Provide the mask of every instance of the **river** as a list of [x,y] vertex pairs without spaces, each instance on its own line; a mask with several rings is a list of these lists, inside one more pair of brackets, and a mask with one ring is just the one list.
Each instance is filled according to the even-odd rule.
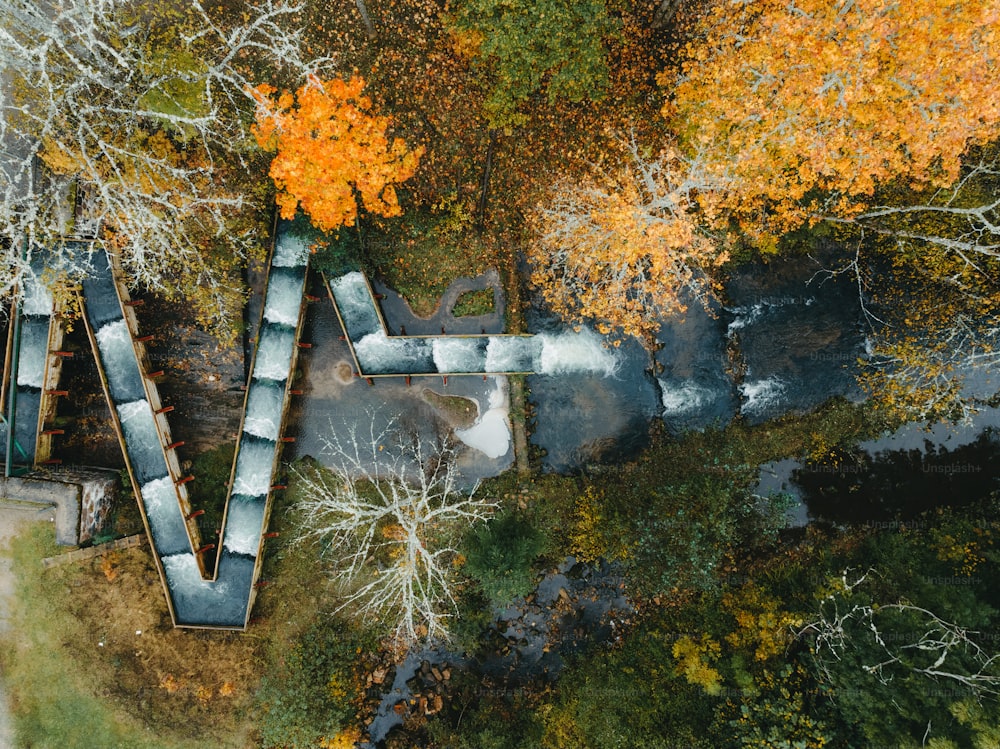
[[[542,373],[525,378],[533,411],[529,419],[530,439],[544,470],[571,474],[598,463],[615,463],[634,455],[647,444],[651,421],[660,420],[673,435],[741,419],[753,425],[788,413],[805,412],[837,395],[857,402],[865,397],[856,380],[873,332],[862,314],[854,279],[846,274],[834,278],[819,272],[825,267],[811,256],[793,256],[746,264],[727,279],[721,302],[708,310],[691,303],[683,319],[663,320],[653,354],[629,338],[615,347],[588,328],[576,333],[546,312],[536,298],[528,312],[528,329],[543,338]],[[312,292],[324,298],[312,305],[304,338],[315,346],[303,354],[299,385],[305,394],[294,406],[290,421],[298,440],[288,457],[314,456],[322,460],[324,435],[400,414],[403,425],[431,439],[455,426],[441,410],[438,395],[464,397],[482,424],[489,413],[503,414],[507,404],[503,378],[439,377],[375,379],[371,385],[352,375],[350,352],[329,302],[317,283]],[[987,429],[1000,426],[1000,411],[986,407],[970,425],[938,424],[929,431],[915,424],[860,447],[872,455],[891,450],[947,448],[972,442]],[[459,469],[469,484],[508,469],[514,461],[502,415],[492,427],[486,446],[469,439],[461,455]],[[758,493],[784,491],[803,499],[793,475],[804,467],[795,460],[763,465]],[[395,299],[383,305],[390,326],[413,328],[418,324]],[[972,372],[969,392],[982,398],[996,392],[1000,384],[986,372]],[[809,509],[800,503],[791,516],[796,525],[809,521]],[[460,331],[460,322],[442,319],[452,333]],[[485,332],[498,332],[500,321],[496,317]]]

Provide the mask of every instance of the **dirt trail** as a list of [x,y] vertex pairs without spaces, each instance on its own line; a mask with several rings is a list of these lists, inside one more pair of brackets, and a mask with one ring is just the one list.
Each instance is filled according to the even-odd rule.
[[[11,560],[3,555],[10,540],[29,523],[53,518],[53,510],[45,508],[4,505],[0,500],[0,632],[5,632],[9,627],[10,601],[13,595],[15,583],[11,568]],[[12,726],[2,680],[4,674],[0,673],[0,749],[15,749]]]

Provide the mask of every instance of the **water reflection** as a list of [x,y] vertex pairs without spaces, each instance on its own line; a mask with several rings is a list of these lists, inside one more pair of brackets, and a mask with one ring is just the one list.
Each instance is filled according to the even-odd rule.
[[[367,432],[374,418],[376,433],[393,417],[398,417],[403,429],[432,442],[451,429],[450,416],[431,404],[424,391],[429,390],[440,395],[464,397],[475,403],[480,415],[486,415],[491,409],[490,397],[497,389],[492,379],[479,376],[452,376],[445,381],[441,376],[412,377],[409,386],[404,377],[374,378],[371,385],[355,375],[350,351],[334,309],[322,289],[318,279],[314,279],[313,294],[321,299],[310,306],[303,337],[313,347],[302,351],[299,357],[299,377],[291,387],[303,391],[302,396],[293,399],[289,416],[290,434],[297,438],[285,451],[286,461],[310,456],[324,464],[324,439],[333,433],[346,434],[353,428]],[[460,452],[457,461],[458,472],[469,485],[480,478],[499,474],[513,464],[513,450],[493,457],[471,447]]]
[[876,523],[894,520],[911,520],[932,509],[943,506],[959,507],[976,503],[1000,487],[1000,437],[990,429],[971,442],[949,450],[928,442],[921,448],[886,451],[874,454],[861,450],[846,452],[837,456],[837,460],[801,466],[792,474],[813,517],[837,523]]

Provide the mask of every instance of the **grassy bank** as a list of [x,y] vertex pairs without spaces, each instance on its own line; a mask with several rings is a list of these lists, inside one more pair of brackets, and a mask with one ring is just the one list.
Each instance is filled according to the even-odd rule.
[[[17,587],[11,613],[11,629],[0,638],[0,662],[13,713],[18,746],[46,749],[170,749],[314,746],[355,721],[354,665],[360,643],[350,625],[329,615],[333,608],[315,550],[290,544],[289,517],[279,502],[270,528],[286,535],[270,541],[252,629],[245,633],[173,629],[149,546],[115,552],[90,561],[43,569],[41,559],[61,553],[53,543],[51,524],[37,524],[12,541],[10,551]],[[345,646],[335,651],[308,649],[309,642],[342,642]],[[333,679],[342,686],[334,694],[328,691]],[[365,640],[367,652],[378,651],[373,641]]]

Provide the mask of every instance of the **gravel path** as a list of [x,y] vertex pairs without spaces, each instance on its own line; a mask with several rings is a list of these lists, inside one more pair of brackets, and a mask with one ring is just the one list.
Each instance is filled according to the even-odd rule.
[[[11,568],[11,560],[3,555],[11,538],[16,535],[29,523],[53,518],[53,511],[48,508],[29,507],[5,505],[0,501],[0,632],[5,632],[9,629],[10,600],[13,595],[15,582]],[[15,749],[12,725],[2,681],[3,674],[0,672],[0,749]]]

